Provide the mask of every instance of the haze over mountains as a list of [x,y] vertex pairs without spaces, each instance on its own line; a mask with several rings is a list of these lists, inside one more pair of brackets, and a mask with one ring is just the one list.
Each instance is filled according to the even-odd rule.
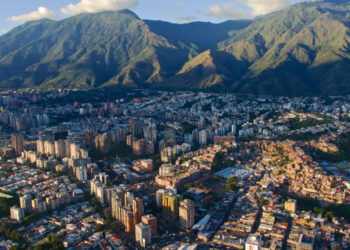
[[298,4],[287,9],[251,20],[228,21],[218,24],[198,22],[186,24],[175,24],[159,21],[142,20],[129,10],[91,14],[82,14],[60,21],[43,20],[27,23],[15,28],[0,38],[0,88],[40,87],[45,88],[89,88],[115,85],[119,86],[182,89],[209,89],[240,93],[292,95],[350,94],[350,2],[341,0]]

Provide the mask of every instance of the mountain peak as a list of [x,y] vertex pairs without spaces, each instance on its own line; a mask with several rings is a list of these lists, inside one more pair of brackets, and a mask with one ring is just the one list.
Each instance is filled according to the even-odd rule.
[[[78,16],[88,16],[92,17],[97,16],[111,16],[116,17],[127,16],[136,19],[140,20],[140,19],[137,14],[132,11],[128,9],[122,9],[124,10],[108,11],[104,11],[93,13],[84,13],[77,15]],[[74,16],[70,18],[72,18],[77,17],[75,16]]]
[[300,3],[283,10],[251,20],[229,21],[217,24],[200,22],[185,24],[177,24],[159,21],[143,20],[130,10],[112,11],[77,15],[60,21],[41,20],[22,25],[0,37],[0,87],[5,88],[36,87],[45,88],[87,88],[111,85],[119,85],[135,87],[167,87],[185,89],[213,88],[240,93],[271,94],[282,95],[331,94],[350,94],[349,73],[350,63],[350,4],[346,1],[328,1]]

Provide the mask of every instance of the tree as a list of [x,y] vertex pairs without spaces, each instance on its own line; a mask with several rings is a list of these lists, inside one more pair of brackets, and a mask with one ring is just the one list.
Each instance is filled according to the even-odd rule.
[[265,206],[268,202],[265,198],[262,198],[259,202],[259,207],[261,207]]
[[334,219],[334,213],[331,211],[329,211],[325,213],[325,217],[327,217],[330,221],[333,217]]
[[7,216],[9,216],[10,212],[10,207],[15,206],[13,205],[18,205],[18,200],[20,200],[16,197],[11,198],[9,199],[1,197],[0,198],[0,218]]
[[113,219],[110,211],[107,207],[104,211],[104,214],[108,221],[111,221]]
[[55,250],[59,250],[64,249],[64,247],[62,243],[58,237],[53,235],[48,235],[47,238],[47,242],[44,243],[36,246],[34,249],[35,250],[52,250],[50,249]]
[[22,240],[22,236],[20,232],[16,230],[13,230],[10,235],[10,237],[13,241],[17,242],[21,242]]
[[319,214],[323,214],[325,211],[323,208],[315,207],[313,209],[314,212]]
[[220,152],[217,152],[212,163],[212,165],[211,172],[214,173],[218,172],[223,169],[225,168],[224,162],[225,158],[225,154],[223,152],[219,151]]
[[232,178],[228,178],[226,184],[226,190],[229,191],[237,191],[239,189],[238,186],[238,182],[239,180],[235,177],[230,177]]

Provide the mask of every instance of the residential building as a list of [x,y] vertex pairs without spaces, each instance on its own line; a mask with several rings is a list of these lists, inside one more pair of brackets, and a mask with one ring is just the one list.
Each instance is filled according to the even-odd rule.
[[180,202],[179,211],[179,217],[180,225],[181,229],[186,230],[190,228],[194,225],[195,207],[195,205],[193,201],[189,199],[186,199]]
[[21,208],[26,212],[30,213],[32,210],[31,197],[32,199],[31,195],[25,195],[20,197],[20,208]]
[[144,139],[147,141],[152,141],[154,144],[157,140],[157,132],[156,125],[154,124],[151,125],[144,128]]
[[152,237],[151,229],[150,225],[146,224],[141,222],[141,223],[135,225],[135,241],[141,245],[141,247],[145,247],[150,244],[151,244],[151,235]]
[[23,135],[19,134],[12,134],[11,136],[12,146],[18,156],[19,155],[24,151],[24,140]]
[[11,218],[19,222],[23,220],[24,218],[24,213],[23,209],[16,206],[14,206],[10,208],[10,214]]
[[137,197],[133,200],[133,209],[134,219],[135,223],[137,223],[141,222],[141,218],[144,214],[144,207],[143,200],[141,198]]
[[151,214],[146,215],[142,216],[142,220],[141,218],[142,223],[149,225],[150,225],[152,234],[156,234],[157,232],[157,218]]
[[168,193],[163,195],[162,200],[163,214],[164,216],[168,216],[173,219],[177,219],[178,217],[179,205],[180,197],[177,195],[169,194]]

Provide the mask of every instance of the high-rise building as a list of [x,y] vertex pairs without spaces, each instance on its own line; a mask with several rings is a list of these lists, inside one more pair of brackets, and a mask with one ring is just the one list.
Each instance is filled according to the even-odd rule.
[[157,218],[151,214],[146,215],[142,216],[142,220],[141,218],[142,223],[144,223],[148,225],[150,225],[151,229],[151,233],[154,234],[158,233],[157,232]]
[[116,195],[112,195],[111,201],[112,217],[119,221],[122,221],[122,212],[121,214],[122,203],[121,199]]
[[45,201],[40,200],[42,199],[37,198],[32,200],[32,207],[33,211],[40,213],[46,212],[47,208],[46,210],[46,205]]
[[285,210],[286,210],[294,214],[295,214],[297,207],[297,201],[294,199],[289,199],[291,200],[286,201],[284,205]]
[[153,155],[155,152],[154,143],[151,141],[145,141],[145,153],[148,154]]
[[135,231],[135,225],[134,216],[132,210],[128,210],[124,215],[125,216],[124,220],[124,224],[126,229],[125,230],[126,232],[131,233]]
[[199,144],[202,145],[206,145],[208,140],[208,135],[207,130],[201,130],[199,133]]
[[24,151],[24,139],[22,135],[20,134],[12,134],[11,137],[12,146],[18,156],[19,155]]
[[107,153],[110,149],[111,145],[111,141],[107,133],[105,133],[101,135],[97,135],[95,138],[95,145],[96,149],[100,150],[103,153]]
[[41,137],[40,139],[38,139],[36,143],[37,149],[37,153],[42,154],[46,153],[45,152],[44,147],[44,141]]
[[11,218],[19,222],[23,220],[24,218],[24,213],[23,209],[16,206],[14,206],[10,208],[10,214]]
[[124,196],[124,206],[127,207],[131,206],[132,208],[133,204],[134,197],[133,193],[129,192],[126,192]]
[[21,208],[26,212],[30,213],[32,211],[31,196],[29,195],[25,195],[20,197],[20,208]]
[[201,116],[199,121],[198,124],[198,128],[201,129],[205,129],[206,125],[206,122],[204,117],[202,116]]
[[145,154],[146,145],[146,141],[144,139],[140,139],[136,141],[133,144],[133,152],[135,155],[139,155],[140,156],[144,154]]
[[136,242],[137,242],[142,246],[140,247],[145,247],[150,244],[151,244],[151,235],[152,237],[151,229],[150,225],[144,223],[140,223],[135,225],[135,236]]
[[232,126],[231,131],[234,135],[237,135],[237,122],[235,119],[234,122]]
[[156,125],[154,124],[151,125],[144,128],[144,139],[147,141],[152,141],[154,144],[157,140],[157,132]]
[[47,140],[45,141],[44,142],[44,151],[46,155],[54,156],[55,154],[55,143],[56,142]]
[[103,204],[105,203],[105,199],[106,195],[105,185],[102,183],[100,181],[98,177],[99,176],[95,176],[93,180],[90,181],[90,191],[91,195],[94,195],[99,202]]
[[198,142],[199,140],[199,130],[198,129],[194,129],[192,132],[192,138],[193,142]]
[[144,214],[144,207],[143,200],[138,197],[136,197],[133,201],[133,209],[134,219],[135,223],[137,223],[141,222],[141,218]]
[[141,122],[137,120],[131,120],[129,124],[130,126],[130,131],[132,135],[132,136],[137,137],[138,137],[142,136],[143,132],[143,126],[142,122]]
[[52,210],[53,210],[57,209],[60,205],[60,200],[58,199],[53,195],[54,196],[50,196],[45,198],[46,206],[48,208]]
[[63,158],[68,156],[67,151],[67,141],[65,140],[57,140],[54,142],[55,152],[55,156],[59,158]]
[[184,199],[186,200],[180,202],[179,210],[179,214],[180,226],[183,230],[186,230],[190,228],[194,225],[195,205],[193,201],[188,199]]
[[168,216],[173,219],[177,219],[178,217],[179,202],[180,198],[178,195],[174,195],[169,193],[163,195],[162,200],[163,214],[164,216]]
[[80,181],[87,181],[87,170],[85,166],[80,166],[82,167],[77,167],[76,170],[76,178]]
[[133,143],[138,139],[136,138],[135,137],[131,135],[127,135],[126,138],[126,144],[129,146],[133,146]]

